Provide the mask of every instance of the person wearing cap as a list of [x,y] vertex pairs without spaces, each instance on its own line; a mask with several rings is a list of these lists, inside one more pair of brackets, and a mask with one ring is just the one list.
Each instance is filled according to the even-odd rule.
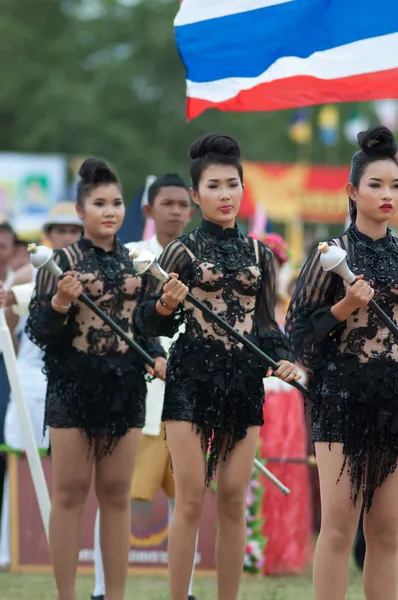
[[[74,202],[70,201],[56,203],[51,210],[48,219],[43,225],[42,231],[46,242],[55,250],[62,248],[74,242],[83,231],[83,226],[81,221],[77,215]],[[28,307],[34,288],[35,273],[32,265],[29,263],[22,266],[14,272],[13,279],[13,284],[7,292],[1,292],[0,299],[5,307],[13,306],[16,314],[20,316],[27,316],[28,312]]]
[[[43,371],[43,353],[41,349],[30,341],[24,330],[30,300],[33,293],[35,282],[35,272],[31,265],[25,265],[14,273],[14,281],[25,281],[18,285],[12,285],[7,293],[2,286],[0,290],[0,306],[6,307],[6,316],[8,324],[13,334],[18,334],[19,340],[19,348],[17,363],[23,396],[27,405],[37,445],[42,448],[48,448],[48,436],[43,437],[44,410],[46,390],[46,381]],[[43,227],[43,233],[51,246],[55,251],[77,240],[83,230],[82,222],[77,216],[74,202],[65,201],[55,205]],[[16,405],[11,394],[6,411],[4,430],[4,438],[6,449],[10,452],[25,451],[24,441],[18,417]],[[6,565],[9,560],[8,524],[5,515],[7,515],[7,494],[5,494],[3,504],[3,527],[0,535],[2,552],[0,558],[0,562]]]

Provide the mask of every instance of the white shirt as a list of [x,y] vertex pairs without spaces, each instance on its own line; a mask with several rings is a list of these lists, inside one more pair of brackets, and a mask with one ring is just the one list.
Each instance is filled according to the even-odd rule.
[[[45,376],[42,371],[44,365],[43,360],[44,352],[29,339],[24,329],[29,303],[34,290],[36,269],[33,273],[33,282],[16,286],[11,289],[19,302],[16,306],[21,317],[17,327],[22,329],[17,360],[17,365],[23,397],[27,406],[36,442],[39,448],[48,448],[48,431],[43,439],[43,430],[46,390],[47,384]],[[5,419],[4,432],[6,444],[17,450],[25,451],[25,443],[19,421],[17,408],[11,393]]]
[[13,311],[20,316],[24,317],[29,315],[29,304],[33,294],[35,285],[33,281],[32,282],[18,285],[12,287],[11,290],[13,292],[17,302],[17,304],[13,305]]
[[[164,390],[165,386],[164,382],[159,379],[155,379],[147,386],[146,409],[146,417],[145,426],[143,429],[143,434],[153,436],[157,436],[160,434],[164,395]],[[125,245],[130,250],[137,250],[139,251],[148,250],[155,254],[158,259],[164,249],[157,239],[155,234],[151,239],[138,242],[131,242]],[[160,338],[160,342],[166,353],[168,353],[172,344],[176,339],[180,333],[184,331],[185,326],[182,326],[172,340],[166,337]]]
[[[2,288],[6,291],[10,290],[13,281],[14,273],[11,269],[7,269],[5,281],[4,280]],[[2,355],[2,351],[0,348],[0,358]]]

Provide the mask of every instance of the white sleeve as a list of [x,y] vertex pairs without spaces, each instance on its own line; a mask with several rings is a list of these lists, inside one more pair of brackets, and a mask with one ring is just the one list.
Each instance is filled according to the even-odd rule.
[[12,307],[15,313],[21,316],[28,316],[29,312],[29,305],[35,286],[34,282],[13,286],[11,289],[18,303]]
[[130,251],[135,250],[140,250],[141,248],[141,243],[139,242],[129,242],[123,245]]

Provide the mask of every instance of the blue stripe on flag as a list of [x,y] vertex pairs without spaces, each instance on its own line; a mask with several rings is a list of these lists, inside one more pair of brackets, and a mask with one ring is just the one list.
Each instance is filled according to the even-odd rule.
[[[205,82],[218,80],[230,77],[255,77],[266,71],[277,59],[284,57],[293,57],[305,58],[315,53],[357,41],[398,32],[398,0],[377,0],[377,9],[371,0],[295,0],[287,3],[181,26],[174,27],[177,46],[187,70],[187,79],[196,82]],[[198,10],[200,10],[200,0],[198,0]]]

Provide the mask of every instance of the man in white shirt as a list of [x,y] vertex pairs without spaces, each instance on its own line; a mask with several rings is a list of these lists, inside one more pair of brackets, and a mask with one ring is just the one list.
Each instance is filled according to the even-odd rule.
[[[173,513],[175,489],[169,454],[164,438],[164,427],[161,419],[163,406],[164,384],[161,380],[156,379],[148,385],[146,404],[146,420],[135,466],[131,494],[133,500],[151,502],[159,489],[163,489],[167,497],[169,506],[169,524]],[[183,233],[194,212],[187,187],[178,175],[170,174],[156,179],[148,189],[148,202],[143,209],[145,216],[154,220],[155,226],[155,234],[151,239],[125,244],[130,249],[149,250],[159,257],[167,245]],[[105,588],[101,553],[99,545],[99,513],[97,512],[95,531],[95,566],[96,582],[92,600],[104,600]],[[161,338],[161,342],[167,354],[173,341],[168,338]],[[195,600],[192,594],[192,578],[188,600]]]

